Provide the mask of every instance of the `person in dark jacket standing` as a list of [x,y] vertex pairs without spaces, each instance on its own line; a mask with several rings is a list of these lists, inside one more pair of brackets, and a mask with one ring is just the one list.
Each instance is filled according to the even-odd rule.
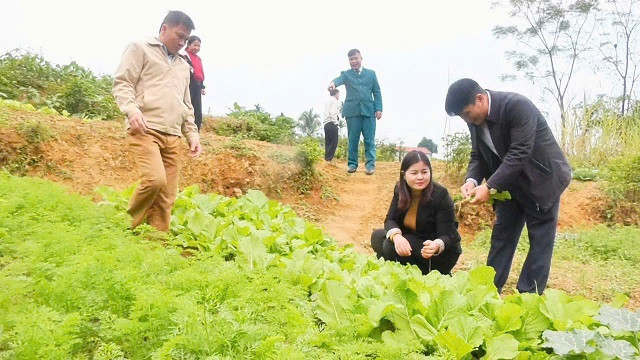
[[195,123],[199,131],[202,125],[202,96],[206,94],[204,83],[204,73],[201,58],[196,54],[200,51],[201,43],[201,39],[197,36],[193,35],[188,38],[186,49],[187,57],[185,58],[191,66],[191,74],[189,88],[190,90],[191,100],[194,110]]
[[410,151],[401,162],[400,179],[394,190],[394,195],[385,220],[384,229],[375,230],[371,236],[371,244],[378,257],[386,260],[417,265],[424,275],[436,269],[443,274],[450,274],[461,253],[460,236],[457,230],[458,224],[455,218],[454,204],[446,188],[432,180],[432,170],[430,160],[425,153],[418,151]]
[[528,231],[530,248],[518,280],[517,287],[518,292],[535,292],[542,294],[546,286],[549,275],[558,219],[560,196],[570,183],[572,175],[570,165],[541,113],[529,99],[517,93],[485,90],[476,81],[467,78],[456,81],[449,87],[445,102],[445,110],[451,116],[460,116],[468,125],[472,142],[472,148],[466,183],[460,188],[464,198],[475,197],[471,202],[476,204],[488,201],[490,194],[499,191],[510,191],[512,200],[494,202],[496,218],[493,228],[487,264],[496,270],[495,284],[500,292],[507,280],[520,235],[526,223]]

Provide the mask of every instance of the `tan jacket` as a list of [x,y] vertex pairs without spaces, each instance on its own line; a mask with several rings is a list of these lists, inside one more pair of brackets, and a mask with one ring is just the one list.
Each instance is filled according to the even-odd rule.
[[119,66],[115,74],[112,92],[120,109],[127,117],[125,121],[126,128],[129,129],[128,117],[136,113],[142,113],[147,123],[149,128],[169,134],[180,136],[184,134],[189,143],[199,138],[198,130],[194,122],[194,114],[189,92],[190,68],[187,62],[176,53],[171,64],[161,44],[156,38],[151,38],[146,41],[131,43],[124,52]]

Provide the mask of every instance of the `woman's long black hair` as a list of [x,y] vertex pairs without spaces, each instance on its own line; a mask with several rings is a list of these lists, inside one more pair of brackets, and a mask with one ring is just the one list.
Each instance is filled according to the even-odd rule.
[[398,185],[399,200],[398,201],[398,209],[404,211],[408,209],[410,205],[412,193],[405,179],[405,173],[409,167],[419,162],[423,162],[426,163],[429,169],[429,184],[421,193],[420,203],[426,203],[431,200],[431,195],[433,191],[433,183],[432,166],[428,157],[424,152],[413,150],[406,154],[401,163],[400,178]]

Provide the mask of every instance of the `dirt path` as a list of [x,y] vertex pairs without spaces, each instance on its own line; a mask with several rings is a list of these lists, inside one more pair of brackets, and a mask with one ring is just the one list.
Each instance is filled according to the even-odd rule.
[[[345,179],[334,189],[339,196],[340,200],[329,212],[321,216],[318,224],[341,244],[353,243],[359,252],[371,253],[370,236],[373,229],[381,228],[392,197],[394,184],[397,180],[399,163],[378,163],[374,175],[369,176],[364,173],[364,169],[360,169],[354,174],[345,174]],[[346,170],[346,164],[337,163],[338,168]]]

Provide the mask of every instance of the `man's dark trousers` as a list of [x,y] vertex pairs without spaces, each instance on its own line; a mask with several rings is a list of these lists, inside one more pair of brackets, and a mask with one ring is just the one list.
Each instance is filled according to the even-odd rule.
[[335,154],[338,144],[339,138],[338,134],[339,130],[338,125],[331,121],[329,121],[324,125],[325,141],[325,161],[331,161]]
[[496,221],[493,227],[491,242],[491,246],[488,257],[487,264],[495,269],[496,273],[494,283],[500,292],[507,280],[516,248],[523,228],[526,222],[529,238],[530,248],[517,283],[517,290],[522,293],[526,292],[542,294],[545,288],[549,275],[557,224],[559,208],[559,200],[550,208],[546,211],[540,209],[533,199],[519,188],[509,188],[513,200],[497,201],[493,204],[496,215]]

